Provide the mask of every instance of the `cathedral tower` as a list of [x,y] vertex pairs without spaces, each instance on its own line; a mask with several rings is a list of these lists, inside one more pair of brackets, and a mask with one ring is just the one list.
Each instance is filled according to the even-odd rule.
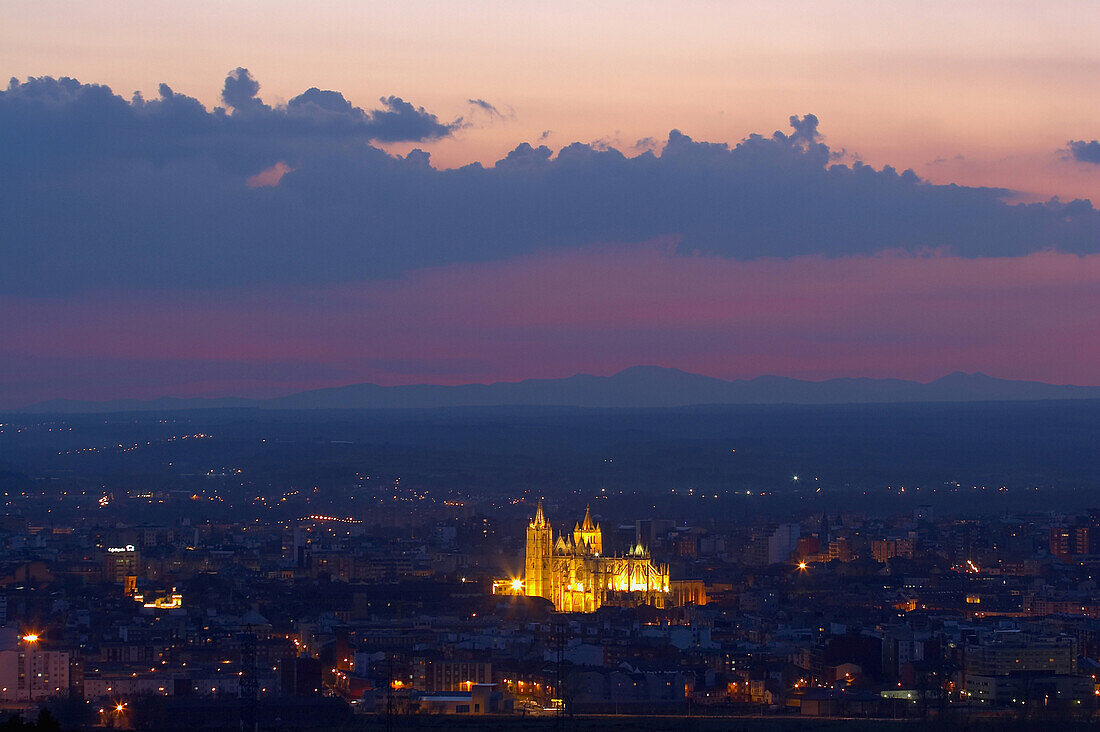
[[549,592],[549,580],[552,549],[552,530],[544,515],[541,499],[534,518],[527,527],[524,585],[524,593],[529,596],[538,596],[547,597]]
[[586,512],[582,522],[575,525],[574,532],[574,544],[578,547],[586,547],[585,553],[597,555],[603,553],[602,538],[602,532],[598,524],[594,525],[590,513],[590,507],[586,507]]

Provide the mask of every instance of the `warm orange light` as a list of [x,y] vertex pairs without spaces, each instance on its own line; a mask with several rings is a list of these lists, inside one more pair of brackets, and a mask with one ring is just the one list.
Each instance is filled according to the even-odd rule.
[[523,581],[519,579],[514,579],[510,582],[512,590],[517,591],[521,590],[523,586]]
[[30,633],[23,636],[22,640],[29,643],[35,643],[39,641],[39,635],[34,633]]
[[804,571],[806,570],[808,565],[805,561],[800,561],[798,564],[798,569]]
[[115,707],[115,712],[120,712],[124,711],[125,707],[125,703],[117,703]]

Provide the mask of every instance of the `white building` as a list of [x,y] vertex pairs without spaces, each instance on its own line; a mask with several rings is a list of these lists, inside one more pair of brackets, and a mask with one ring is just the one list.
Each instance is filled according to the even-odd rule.
[[800,535],[800,526],[796,523],[784,523],[778,525],[774,532],[768,539],[768,564],[786,563],[797,546]]
[[67,694],[69,690],[70,658],[68,652],[43,650],[37,637],[31,635],[21,636],[12,629],[2,629],[0,633],[0,701],[34,701]]

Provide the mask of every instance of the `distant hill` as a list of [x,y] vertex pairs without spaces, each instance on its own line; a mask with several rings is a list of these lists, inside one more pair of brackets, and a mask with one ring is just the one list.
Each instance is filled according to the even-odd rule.
[[86,413],[231,408],[288,409],[386,409],[485,406],[567,406],[601,408],[664,407],[715,404],[813,404],[1059,400],[1064,399],[1100,399],[1100,388],[999,379],[982,374],[953,373],[929,383],[893,379],[841,378],[817,382],[774,376],[729,381],[662,367],[636,366],[607,377],[581,374],[559,379],[535,379],[487,384],[382,386],[368,383],[306,391],[270,399],[221,398],[161,398],[147,401],[135,400],[95,401],[55,400],[41,402],[19,411],[34,413]]

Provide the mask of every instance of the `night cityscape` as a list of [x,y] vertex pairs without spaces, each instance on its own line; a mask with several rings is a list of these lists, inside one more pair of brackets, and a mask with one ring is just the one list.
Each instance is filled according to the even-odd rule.
[[[771,407],[645,410],[524,410],[522,430],[542,435],[538,445],[515,433],[518,417],[507,408],[291,414],[240,410],[5,417],[0,442],[11,469],[3,473],[0,686],[4,708],[32,718],[44,707],[65,728],[416,728],[442,716],[490,719],[501,729],[659,725],[672,716],[729,726],[734,718],[764,725],[844,719],[850,724],[1066,723],[1091,719],[1100,706],[1100,591],[1100,508],[1073,472],[1095,463],[1098,404],[1020,403],[935,405],[939,426],[884,463],[872,436],[881,418],[929,430],[924,407],[884,405],[790,408],[781,420]],[[1009,454],[1037,421],[1076,410],[1087,420],[1037,439],[1023,456]],[[945,463],[961,465],[968,474],[900,486],[889,478]],[[984,454],[976,447],[1006,412],[1023,418]],[[1030,482],[991,483],[1002,461],[1019,461]],[[838,427],[823,445],[812,420],[825,418]],[[928,445],[970,445],[968,461]]]
[[1100,210],[1100,4],[1070,0],[677,0],[357,0],[3,0],[0,7],[0,243],[0,731],[425,732],[1100,732]]

